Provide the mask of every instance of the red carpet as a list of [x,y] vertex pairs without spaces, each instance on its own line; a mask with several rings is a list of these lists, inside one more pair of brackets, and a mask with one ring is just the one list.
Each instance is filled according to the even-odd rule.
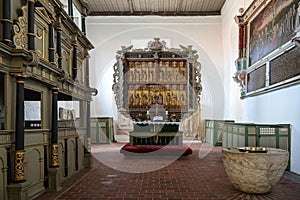
[[144,156],[147,153],[149,153],[149,155],[173,155],[175,156],[188,155],[192,154],[192,150],[188,145],[184,144],[180,146],[174,145],[169,145],[165,146],[161,145],[154,146],[156,145],[151,145],[147,146],[139,145],[134,146],[129,144],[130,143],[126,143],[120,150],[120,154],[121,153],[125,155],[138,155],[139,153],[143,153]]

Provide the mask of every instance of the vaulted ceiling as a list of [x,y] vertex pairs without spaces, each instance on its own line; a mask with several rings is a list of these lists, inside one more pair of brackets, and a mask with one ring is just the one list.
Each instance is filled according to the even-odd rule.
[[217,15],[221,15],[221,10],[226,0],[88,0],[90,8],[89,16],[141,16],[148,15],[171,16],[198,16]]

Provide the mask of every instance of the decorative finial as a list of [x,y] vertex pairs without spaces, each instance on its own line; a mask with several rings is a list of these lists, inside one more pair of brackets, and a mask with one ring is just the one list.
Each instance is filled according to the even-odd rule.
[[244,12],[246,10],[242,7],[240,8],[238,9],[240,10],[238,10],[241,16]]

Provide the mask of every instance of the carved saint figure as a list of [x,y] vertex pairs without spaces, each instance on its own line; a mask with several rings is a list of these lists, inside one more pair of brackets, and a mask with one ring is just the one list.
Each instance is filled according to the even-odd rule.
[[136,93],[135,100],[135,105],[139,105],[137,106],[141,105],[141,98],[139,93]]
[[166,105],[170,105],[171,103],[171,96],[170,92],[167,92],[166,99],[166,103],[165,101]]
[[143,96],[143,104],[144,106],[148,105],[148,97],[147,93],[144,93]]
[[158,96],[157,100],[158,98],[157,103],[159,104],[163,104],[163,97],[161,93],[160,94],[159,92]]

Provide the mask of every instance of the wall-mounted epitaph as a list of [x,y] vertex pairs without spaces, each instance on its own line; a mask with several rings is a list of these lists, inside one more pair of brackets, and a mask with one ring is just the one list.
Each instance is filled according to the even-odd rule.
[[266,75],[265,77],[266,69],[266,65],[264,65],[257,69],[252,71],[247,74],[247,86],[248,84],[247,92],[250,92],[258,90],[265,87]]
[[257,95],[300,83],[300,67],[298,58],[300,54],[300,0],[254,0],[245,12],[235,18],[239,28],[239,35],[238,58],[236,61],[236,72],[233,79],[241,85],[241,98]]
[[283,55],[281,56],[276,58],[270,62],[270,85],[273,85],[285,80],[296,77],[300,75],[300,47],[297,47],[290,50]]

